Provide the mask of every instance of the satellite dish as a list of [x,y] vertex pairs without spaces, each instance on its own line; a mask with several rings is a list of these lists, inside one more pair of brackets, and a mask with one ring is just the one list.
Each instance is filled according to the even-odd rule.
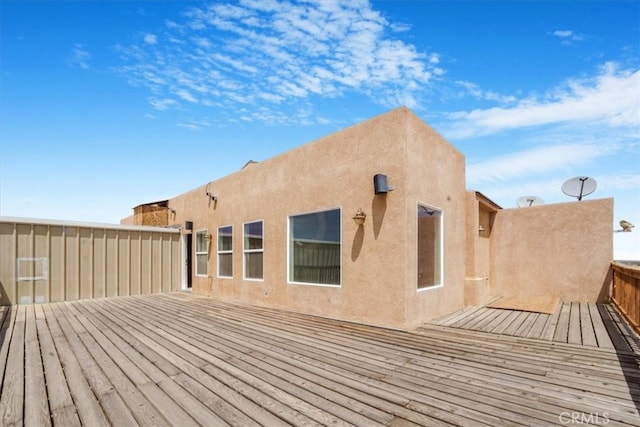
[[562,188],[563,193],[569,196],[578,198],[578,200],[582,200],[582,197],[591,194],[595,191],[597,187],[597,183],[595,179],[590,177],[579,177],[581,176],[569,179],[563,183]]
[[544,204],[544,202],[542,198],[535,196],[522,196],[517,199],[517,206],[520,207],[527,207],[536,206]]

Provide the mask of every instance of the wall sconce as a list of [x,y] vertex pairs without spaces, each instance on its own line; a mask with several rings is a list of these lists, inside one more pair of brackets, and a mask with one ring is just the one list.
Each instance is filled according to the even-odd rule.
[[366,215],[362,210],[360,207],[353,217],[354,222],[359,226],[363,225],[366,219]]
[[485,228],[481,225],[479,225],[478,230],[481,235],[485,230]]
[[211,183],[211,182],[207,184],[206,189],[206,195],[209,199],[209,203],[212,202],[217,202],[217,196],[216,196],[210,191]]
[[385,194],[395,189],[395,186],[388,184],[388,180],[386,175],[382,174],[376,174],[373,179],[374,183],[374,192],[376,195],[381,194]]
[[172,208],[169,208],[170,213],[174,216],[176,215],[176,210]]
[[625,232],[632,232],[632,230],[634,227],[634,225],[628,221],[627,221],[623,219],[619,223],[622,228],[622,231]]

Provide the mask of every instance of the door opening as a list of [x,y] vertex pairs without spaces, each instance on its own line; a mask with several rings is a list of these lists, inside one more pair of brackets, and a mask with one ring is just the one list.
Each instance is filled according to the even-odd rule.
[[184,235],[184,265],[184,288],[188,289],[192,289],[192,252],[193,248],[192,243],[192,234],[189,233]]

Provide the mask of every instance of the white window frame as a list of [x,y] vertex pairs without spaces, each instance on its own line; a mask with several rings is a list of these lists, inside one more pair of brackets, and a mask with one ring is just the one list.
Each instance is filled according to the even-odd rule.
[[[417,292],[422,292],[442,288],[444,287],[444,273],[445,275],[444,266],[444,221],[445,217],[443,209],[424,203],[418,202],[414,211],[416,220],[416,244],[416,258],[415,262],[416,268],[416,286]],[[439,231],[440,240],[439,245],[439,251],[440,257],[439,261],[440,277],[439,283],[428,286],[418,287],[419,261],[418,247],[419,247],[419,218],[417,214],[419,207],[422,207],[440,212]]]
[[[195,272],[195,276],[202,277],[208,277],[208,268],[209,248],[209,244],[208,229],[201,229],[195,231],[195,239],[194,243],[195,247],[194,254],[195,255],[194,260],[195,266],[194,270]],[[198,271],[198,265],[199,267],[198,258],[204,254],[206,261],[205,266],[207,270],[203,273]],[[204,233],[204,236],[206,251],[198,251],[198,236]]]
[[[249,281],[264,281],[264,249],[265,243],[264,234],[264,220],[257,220],[253,221],[250,221],[243,224],[243,279]],[[254,224],[257,223],[262,223],[262,233],[261,237],[262,243],[262,247],[259,249],[247,249],[246,246],[247,237],[246,234],[245,226],[250,224]],[[247,277],[247,273],[246,269],[247,265],[246,258],[246,254],[261,253],[263,254],[262,267],[262,277],[260,278]]]
[[[233,225],[225,225],[217,227],[217,278],[233,278],[233,246],[234,246],[233,241]],[[231,228],[231,250],[220,250],[220,230],[225,228]],[[231,255],[231,269],[232,271],[231,276],[225,276],[220,274],[220,255],[224,255],[222,254],[227,254]]]
[[[342,207],[331,207],[329,208],[304,212],[288,215],[287,220],[287,283],[293,285],[316,286],[320,287],[341,288],[343,281],[343,258],[342,260],[343,252],[343,230]],[[340,236],[340,271],[339,284],[328,284],[292,281],[291,250],[291,218],[294,217],[311,214],[333,211],[335,210],[339,210]]]

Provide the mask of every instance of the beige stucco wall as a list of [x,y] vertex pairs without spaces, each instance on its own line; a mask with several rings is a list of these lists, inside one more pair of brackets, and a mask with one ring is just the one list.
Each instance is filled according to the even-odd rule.
[[[207,229],[213,236],[208,266],[209,277],[193,277],[193,292],[259,305],[277,307],[325,316],[393,327],[407,327],[460,307],[462,303],[464,267],[464,158],[460,153],[406,108],[400,108],[243,169],[233,174],[169,200],[169,207],[177,212],[170,222],[178,224],[193,220],[193,230]],[[287,231],[289,215],[323,210],[340,207],[342,214],[342,285],[338,287],[287,284]],[[445,284],[443,288],[418,292],[416,284],[416,210],[419,201],[444,210],[445,237]],[[242,279],[242,227],[245,222],[264,220],[264,281],[250,281]],[[216,269],[216,248],[217,226],[234,226],[234,279],[217,278]],[[373,195],[373,175],[383,172],[397,189],[385,195]],[[359,228],[351,218],[360,207],[367,215],[365,224]],[[211,202],[205,193],[207,188],[218,198]]]
[[[404,249],[405,277],[403,282],[407,311],[405,325],[410,328],[431,319],[447,314],[464,306],[465,247],[466,241],[465,218],[465,160],[463,155],[435,131],[412,114],[408,114],[406,119],[407,139],[406,159],[403,163],[407,173],[407,191],[403,194],[404,212],[408,216],[406,229],[398,232],[407,234],[407,241]],[[442,211],[444,248],[443,252],[444,260],[443,286],[417,290],[417,203],[429,205]]]
[[490,246],[491,222],[486,208],[482,208],[475,191],[467,191],[465,198],[466,221],[465,225],[466,229],[465,256],[465,274],[464,305],[478,306],[486,303],[489,298],[490,252]]
[[613,252],[612,226],[613,222],[613,199],[602,199],[513,209],[505,209],[497,212],[491,238],[491,291],[494,296],[537,295],[553,295],[565,301],[606,301],[610,277],[609,273]]

